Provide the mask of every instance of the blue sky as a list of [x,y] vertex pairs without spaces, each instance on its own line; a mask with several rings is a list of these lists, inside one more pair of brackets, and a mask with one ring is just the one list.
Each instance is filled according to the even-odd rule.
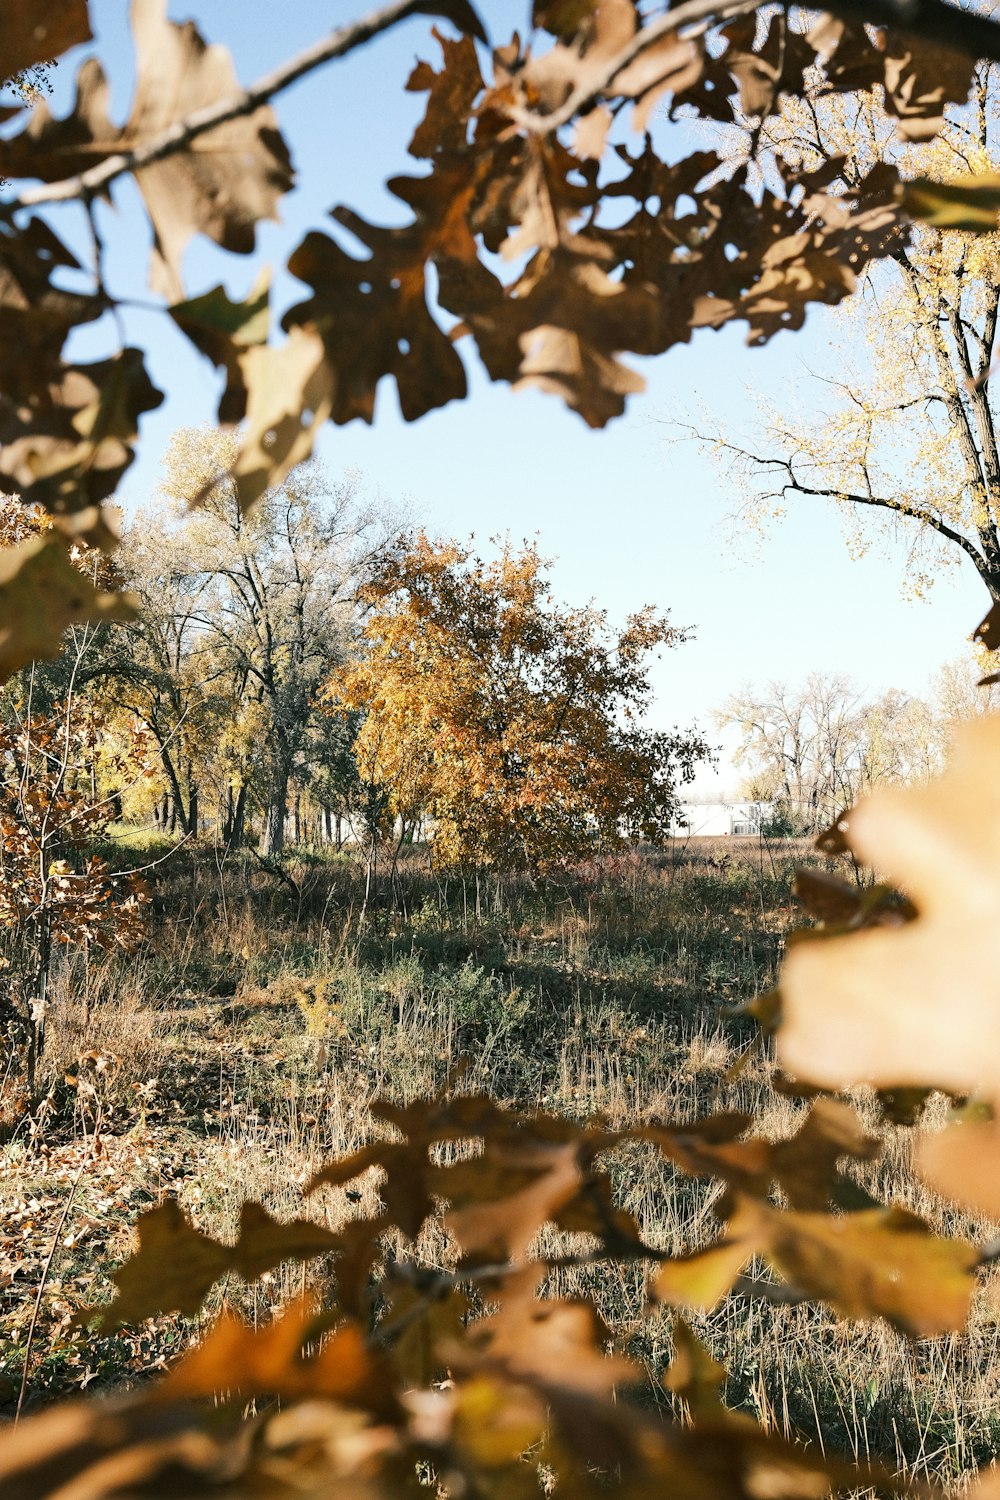
[[[387,382],[380,388],[375,425],[326,429],[318,450],[332,474],[359,469],[369,487],[403,503],[431,531],[457,535],[535,537],[554,564],[554,588],[573,604],[592,599],[617,619],[648,602],[670,610],[675,623],[695,626],[696,640],[666,655],[655,671],[657,724],[710,723],[711,709],[742,683],[800,679],[812,670],[846,672],[874,692],[893,685],[920,692],[939,663],[956,656],[985,608],[985,593],[971,571],[950,569],[923,603],[901,598],[902,549],[882,543],[860,562],[848,558],[837,517],[820,501],[801,499],[761,543],[728,523],[739,502],[712,464],[691,445],[670,442],[670,421],[707,408],[738,420],[751,411],[756,393],[775,399],[803,390],[806,368],[829,361],[830,313],[816,311],[801,334],[782,333],[763,350],[747,350],[742,328],[707,333],[656,361],[637,361],[649,385],[620,420],[595,433],[551,397],[490,386],[473,367],[470,398],[406,426]],[[223,280],[235,295],[245,295],[262,260],[278,270],[306,229],[323,225],[328,208],[343,201],[375,220],[398,220],[405,211],[381,186],[386,177],[408,169],[407,142],[423,101],[401,87],[417,57],[437,56],[428,21],[417,18],[290,89],[275,102],[298,172],[299,187],[284,201],[281,226],[263,226],[258,257],[233,258],[200,241],[190,248],[184,270],[192,296]],[[313,0],[170,0],[169,15],[181,21],[193,13],[207,38],[228,44],[244,83],[365,8],[364,0],[318,7]],[[130,312],[130,336],[149,347],[151,372],[170,399],[143,424],[139,456],[121,496],[129,509],[150,499],[169,434],[180,425],[212,420],[217,392],[216,374],[157,313]],[[145,293],[146,246],[131,184],[116,188],[116,210],[101,210],[111,285],[142,299]],[[132,83],[124,0],[91,0],[99,51],[112,77],[114,115],[126,114]],[[495,39],[524,21],[528,0],[487,0],[479,6]],[[66,59],[57,73],[56,112],[70,91],[76,59]],[[299,284],[279,275],[275,297],[281,308],[303,294]],[[96,355],[100,329],[79,336],[75,353]],[[81,245],[75,208],[61,215],[63,231]],[[735,779],[724,761],[719,786]]]

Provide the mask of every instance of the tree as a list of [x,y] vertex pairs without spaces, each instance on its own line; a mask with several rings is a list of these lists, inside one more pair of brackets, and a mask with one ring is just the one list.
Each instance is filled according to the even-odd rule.
[[[234,437],[205,429],[176,433],[166,458],[161,493],[166,519],[143,518],[126,545],[125,557],[144,603],[118,675],[135,689],[132,705],[157,738],[183,829],[195,832],[197,820],[196,758],[204,769],[206,741],[224,762],[214,768],[218,782],[226,781],[226,842],[240,840],[252,766],[263,813],[262,853],[271,858],[283,852],[290,780],[314,722],[316,689],[333,664],[344,655],[352,627],[355,594],[387,540],[392,525],[360,500],[353,479],[331,488],[316,465],[298,467],[278,488],[267,493],[249,517],[243,514],[227,471],[237,447]],[[185,518],[185,509],[193,495],[202,495],[198,510]],[[206,737],[206,714],[214,729]]]
[[[88,58],[71,115],[58,121],[44,107],[0,144],[0,170],[19,183],[0,213],[0,472],[11,489],[53,515],[52,532],[11,547],[0,562],[0,671],[57,653],[67,624],[131,613],[130,601],[82,583],[67,554],[74,538],[113,545],[101,508],[131,461],[140,416],[161,399],[125,332],[131,312],[105,274],[103,197],[132,173],[149,214],[155,292],[169,299],[169,314],[226,374],[221,420],[247,423],[227,481],[240,505],[274,492],[307,454],[322,420],[371,419],[378,380],[394,377],[406,419],[467,393],[462,340],[475,343],[490,377],[556,390],[596,427],[617,414],[639,382],[619,352],[657,353],[704,327],[746,317],[755,342],[802,322],[809,304],[846,298],[867,262],[899,253],[911,212],[996,229],[997,187],[988,180],[915,184],[882,166],[852,184],[832,159],[805,173],[776,160],[766,128],[781,97],[803,96],[814,68],[832,91],[884,90],[902,133],[931,132],[948,104],[966,101],[975,58],[1000,58],[1000,24],[941,0],[835,0],[821,17],[737,0],[687,0],[664,11],[623,0],[535,0],[529,33],[479,59],[483,28],[467,0],[400,0],[280,66],[247,92],[237,88],[226,54],[166,19],[162,0],[135,0],[136,96],[126,123],[112,122],[99,63]],[[310,1189],[380,1171],[381,1207],[337,1233],[305,1218],[281,1225],[260,1204],[246,1204],[237,1242],[223,1245],[193,1227],[170,1198],[142,1220],[138,1253],[116,1273],[119,1294],[103,1325],[199,1308],[212,1283],[234,1271],[252,1281],[285,1261],[335,1253],[338,1305],[317,1315],[303,1299],[276,1326],[253,1331],[228,1316],[150,1395],[33,1419],[0,1443],[0,1473],[26,1495],[239,1484],[258,1491],[294,1484],[380,1496],[422,1481],[470,1494],[554,1482],[558,1491],[753,1495],[892,1488],[891,1473],[802,1449],[725,1411],[716,1366],[680,1317],[667,1383],[692,1418],[682,1426],[618,1398],[634,1367],[604,1353],[606,1330],[590,1304],[537,1295],[568,1261],[546,1250],[545,1225],[589,1235],[584,1260],[651,1261],[659,1300],[710,1310],[722,1296],[823,1299],[844,1317],[883,1317],[915,1338],[960,1328],[993,1247],[936,1238],[912,1211],[872,1204],[856,1178],[878,1147],[846,1101],[819,1097],[793,1138],[749,1137],[743,1115],[621,1129],[507,1109],[448,1089],[440,1097],[376,1107],[395,1133],[321,1169]],[[992,935],[999,910],[995,724],[964,738],[952,773],[935,786],[874,796],[838,834],[841,846],[898,876],[916,903],[886,905],[829,880],[802,887],[823,941],[796,943],[781,974],[780,1060],[802,1086],[868,1084],[891,1091],[945,1084],[973,1103],[918,1159],[927,1179],[966,1207],[994,1217],[1000,1073]],[[284,314],[285,343],[268,343],[267,295],[186,294],[180,258],[193,232],[242,253],[291,180],[288,152],[268,103],[284,87],[422,9],[446,16],[464,35],[442,38],[440,69],[421,62],[409,85],[430,97],[411,147],[422,174],[392,181],[413,219],[389,231],[336,211],[364,248],[360,258],[314,230],[288,262],[313,294]],[[659,1149],[671,1169],[720,1178],[721,1238],[680,1258],[646,1242],[600,1161],[611,1149]],[[3,66],[16,75],[90,37],[87,0],[11,0],[0,17]],[[414,1330],[451,1371],[448,1388],[414,1392],[397,1335]],[[92,232],[83,272],[47,209],[79,204]],[[417,1261],[424,1223],[451,1234],[461,1258],[454,1274]],[[218,1420],[216,1399],[280,1398],[248,1428]],[[107,355],[84,364],[65,343],[86,322]],[[667,140],[644,131],[660,103],[680,119]],[[620,115],[637,126],[634,148],[607,140]],[[467,1289],[480,1283],[491,1312],[470,1318]],[[743,1274],[760,1256],[767,1278]]]
[[[801,404],[763,412],[758,429],[743,437],[722,426],[706,439],[757,514],[779,510],[791,496],[833,500],[842,508],[854,550],[861,551],[878,535],[878,521],[907,543],[910,587],[923,592],[941,564],[972,563],[994,602],[1000,597],[1000,437],[996,388],[990,379],[997,353],[1000,235],[956,232],[940,214],[936,223],[918,225],[888,258],[865,268],[860,293],[841,314],[842,341],[834,377],[816,377]],[[881,165],[912,171],[920,163],[948,183],[967,171],[995,171],[1000,77],[996,65],[978,67],[971,101],[948,115],[932,144],[901,144],[885,111],[869,96],[858,107],[815,90],[804,98],[788,100],[767,131],[773,147],[805,171],[842,152],[844,180],[858,184]]]
[[335,707],[364,714],[353,748],[364,779],[385,792],[387,813],[405,825],[422,811],[434,822],[433,846],[437,862],[535,870],[629,838],[664,839],[676,808],[676,789],[710,753],[697,732],[655,733],[640,723],[651,696],[647,659],[657,647],[680,645],[689,635],[649,608],[631,617],[623,631],[610,633],[605,615],[593,608],[571,609],[555,604],[537,547],[503,544],[495,561],[486,562],[456,542],[438,542],[419,532],[399,554],[388,556],[360,595],[370,612],[364,624],[362,654],[330,679],[325,696]]
[[863,722],[859,692],[843,677],[812,674],[802,687],[794,688],[772,681],[762,695],[746,689],[727,698],[715,717],[719,728],[737,727],[741,735],[737,758],[752,768],[746,786],[756,799],[779,804],[790,832],[805,833],[822,829],[854,798],[858,775]]
[[885,783],[921,783],[941,773],[946,763],[949,742],[958,724],[996,709],[995,694],[976,685],[980,674],[974,661],[964,657],[946,665],[934,676],[926,700],[892,688],[873,699],[866,699],[854,683],[844,676],[813,673],[799,687],[772,681],[762,692],[748,687],[728,697],[715,715],[717,726],[740,731],[737,760],[748,769],[742,789],[747,796],[776,805],[771,823],[784,834],[817,833],[830,826],[841,812]]
[[[101,721],[72,696],[45,715],[29,712],[23,718],[15,713],[0,729],[0,926],[11,934],[8,986],[3,1008],[21,1045],[12,1047],[12,1060],[21,1053],[29,1096],[35,1095],[38,1062],[43,1051],[53,957],[59,946],[132,949],[142,938],[148,893],[139,875],[116,872],[91,848],[113,818],[113,799],[97,796],[90,777],[103,727]],[[130,774],[142,753],[127,758]]]

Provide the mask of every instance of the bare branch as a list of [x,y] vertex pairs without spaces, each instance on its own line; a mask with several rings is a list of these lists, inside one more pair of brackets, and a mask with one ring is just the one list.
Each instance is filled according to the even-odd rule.
[[986,580],[989,574],[988,562],[969,539],[936,516],[930,511],[887,496],[866,495],[834,488],[812,488],[799,483],[792,474],[789,465],[790,483],[783,487],[782,493],[790,492],[826,498],[831,498],[853,504],[883,509],[921,522],[964,550],[973,562],[981,576]]

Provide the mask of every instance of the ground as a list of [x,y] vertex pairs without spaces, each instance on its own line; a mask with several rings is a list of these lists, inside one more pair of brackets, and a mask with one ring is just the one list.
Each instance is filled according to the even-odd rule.
[[[393,906],[386,899],[358,927],[362,874],[349,858],[299,854],[289,864],[299,895],[251,861],[186,848],[158,869],[150,940],[137,955],[66,960],[47,1039],[47,1105],[28,1121],[11,1071],[5,1083],[0,1208],[0,1414],[35,1408],[57,1394],[144,1379],[199,1335],[199,1321],[173,1316],[98,1338],[78,1315],[111,1297],[110,1273],[130,1251],[136,1217],[170,1194],[201,1228],[230,1237],[243,1198],[256,1197],[282,1219],[307,1214],[336,1229],[355,1212],[356,1193],[333,1188],[304,1203],[301,1186],[321,1163],[369,1138],[371,1100],[425,1095],[465,1058],[463,1085],[517,1104],[618,1123],[650,1118],[689,1119],[716,1107],[749,1109],[766,1133],[787,1134],[804,1106],[771,1088],[767,1049],[738,1007],[772,986],[785,934],[802,920],[790,890],[796,861],[814,858],[804,846],[719,838],[617,856],[541,881],[439,878],[418,850],[409,856]],[[729,1368],[727,1399],[779,1430],[859,1455],[882,1453],[913,1474],[954,1478],[993,1450],[997,1433],[994,1304],[987,1284],[967,1337],[907,1343],[882,1325],[846,1326],[820,1307],[784,1308],[732,1299],[694,1325]],[[674,1250],[694,1248],[714,1237],[713,1188],[678,1176],[660,1158],[637,1148],[620,1163],[621,1194],[655,1244]],[[670,1315],[642,1317],[645,1294],[641,1267],[561,1271],[559,1289],[593,1294],[618,1342],[645,1363],[650,1401],[669,1402],[660,1380],[670,1352]],[[300,1288],[304,1271],[294,1266],[248,1287],[234,1279],[216,1290],[202,1322],[225,1300],[256,1318]],[[873,1178],[880,1195],[943,1217],[907,1174],[908,1131],[900,1128]],[[357,1185],[364,1206],[376,1197],[370,1174]],[[431,1262],[447,1255],[447,1246],[430,1242],[422,1248]]]

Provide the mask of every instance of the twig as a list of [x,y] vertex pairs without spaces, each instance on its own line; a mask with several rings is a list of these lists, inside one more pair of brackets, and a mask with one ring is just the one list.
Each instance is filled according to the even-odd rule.
[[23,1365],[21,1382],[14,1420],[15,1425],[20,1418],[26,1391],[30,1365],[30,1359],[33,1340],[39,1314],[41,1301],[53,1258],[86,1164],[82,1162],[72,1182],[68,1196],[53,1236],[47,1257],[43,1267],[29,1327]]
[[262,870],[271,875],[288,886],[297,900],[301,898],[301,888],[291,875],[279,862],[263,855],[251,847],[249,851]]
[[[524,130],[546,134],[566,124],[614,84],[614,80],[634,59],[663,38],[672,35],[694,38],[724,19],[761,8],[765,0],[687,0],[637,32],[624,47],[568,96],[562,105],[545,115],[525,110],[511,110],[511,116]],[[834,14],[856,22],[894,24],[952,48],[964,50],[976,57],[1000,61],[1000,23],[974,15],[942,0],[826,0],[823,7]]]
[[199,136],[223,124],[249,114],[307,74],[326,63],[346,55],[399,22],[426,8],[417,0],[398,0],[338,29],[263,76],[248,89],[199,109],[140,145],[116,153],[90,169],[60,181],[25,190],[4,204],[4,212],[62,201],[93,198],[118,177],[139,170],[184,149]]
[[621,50],[606,62],[599,72],[590,73],[586,82],[571,93],[561,106],[545,115],[525,110],[510,110],[511,117],[524,129],[536,133],[548,133],[569,122],[582,109],[607,90],[615,78],[639,55],[664,37],[683,33],[689,37],[700,34],[716,22],[758,8],[763,0],[688,0],[639,30]]

